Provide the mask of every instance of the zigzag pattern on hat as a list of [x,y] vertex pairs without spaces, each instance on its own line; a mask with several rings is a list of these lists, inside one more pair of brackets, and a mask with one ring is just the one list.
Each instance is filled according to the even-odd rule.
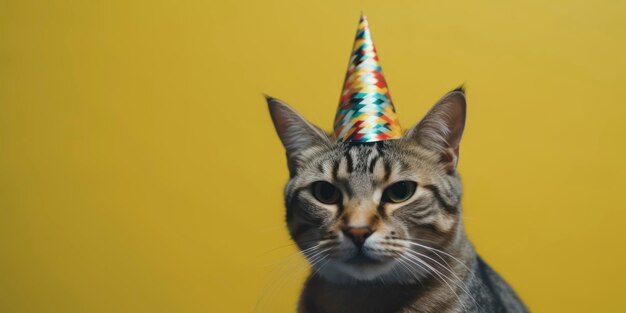
[[402,133],[396,113],[382,71],[372,39],[367,20],[365,16],[361,16],[352,52],[334,125],[334,137],[341,142],[371,142],[401,138]]

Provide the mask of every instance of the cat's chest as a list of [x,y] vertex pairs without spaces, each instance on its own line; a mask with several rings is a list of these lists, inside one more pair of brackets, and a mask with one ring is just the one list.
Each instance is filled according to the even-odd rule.
[[382,305],[379,303],[372,305],[364,303],[359,304],[357,299],[353,301],[349,304],[345,303],[339,303],[336,298],[334,301],[326,302],[318,302],[314,304],[308,303],[301,303],[298,309],[298,313],[377,313],[455,313],[460,312],[456,308],[449,304],[441,303],[422,303],[422,301],[417,300],[413,303],[405,303],[401,304],[395,303],[389,303],[389,305]]
[[438,289],[425,290],[419,287],[403,286],[382,289],[366,288],[360,288],[319,283],[315,281],[309,281],[302,292],[298,310],[299,313],[385,313],[427,313],[431,312],[444,313],[456,312],[453,302],[445,297],[446,293],[439,293]]

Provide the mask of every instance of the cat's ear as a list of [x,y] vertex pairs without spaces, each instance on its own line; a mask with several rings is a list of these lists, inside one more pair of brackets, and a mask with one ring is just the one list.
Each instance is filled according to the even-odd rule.
[[305,160],[308,153],[322,148],[331,146],[331,141],[324,131],[308,122],[298,113],[286,104],[279,100],[266,96],[271,117],[278,135],[286,151],[288,160],[289,170],[293,174],[298,166]]
[[462,86],[450,92],[440,99],[420,122],[410,130],[406,134],[405,138],[412,140],[429,149],[442,153],[442,161],[449,162],[456,166],[459,154],[459,147],[465,124],[466,114],[466,104],[465,93]]

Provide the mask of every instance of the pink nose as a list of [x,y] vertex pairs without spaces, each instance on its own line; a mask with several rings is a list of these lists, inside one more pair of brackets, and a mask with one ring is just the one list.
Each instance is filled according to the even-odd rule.
[[372,234],[372,230],[370,227],[366,226],[364,227],[347,227],[343,229],[344,234],[350,238],[359,248],[362,247],[366,239]]

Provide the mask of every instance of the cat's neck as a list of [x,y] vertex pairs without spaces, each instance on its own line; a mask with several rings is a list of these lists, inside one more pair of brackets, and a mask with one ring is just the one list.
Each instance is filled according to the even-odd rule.
[[338,312],[394,312],[398,311],[402,308],[410,305],[426,291],[418,285],[364,286],[366,285],[342,285],[329,282],[318,276],[312,276],[308,280],[302,293],[298,312],[302,313],[323,312],[333,313]]

